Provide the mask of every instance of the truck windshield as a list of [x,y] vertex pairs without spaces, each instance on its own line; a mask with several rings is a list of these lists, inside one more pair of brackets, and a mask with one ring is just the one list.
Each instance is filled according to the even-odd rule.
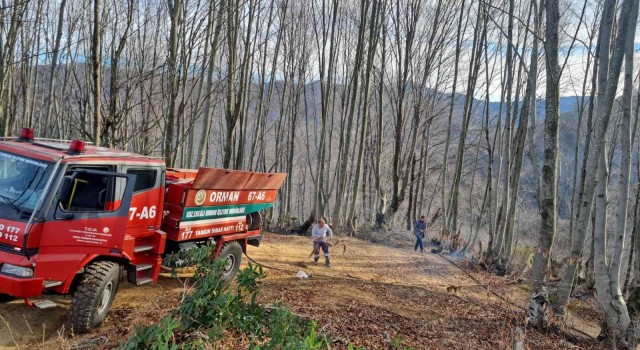
[[11,220],[27,220],[43,196],[45,187],[52,172],[53,164],[46,162],[10,153],[0,151],[0,217]]

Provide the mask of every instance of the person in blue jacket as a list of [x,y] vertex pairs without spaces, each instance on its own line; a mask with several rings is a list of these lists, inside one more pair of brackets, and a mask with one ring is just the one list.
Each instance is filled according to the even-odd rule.
[[423,214],[415,224],[414,227],[414,233],[416,237],[416,242],[414,247],[414,251],[417,251],[418,247],[419,247],[422,254],[424,250],[423,241],[427,225],[426,222],[426,218]]

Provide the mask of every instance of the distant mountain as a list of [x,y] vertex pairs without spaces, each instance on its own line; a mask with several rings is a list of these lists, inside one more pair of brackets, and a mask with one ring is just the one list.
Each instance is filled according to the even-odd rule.
[[[561,96],[559,103],[559,111],[561,115],[572,116],[577,116],[576,112],[578,111],[580,103],[582,98],[579,96]],[[545,116],[546,100],[541,99],[536,102],[537,107],[536,111],[536,115],[538,119],[544,119]],[[498,113],[500,106],[500,102],[490,102],[489,109],[494,113]],[[587,104],[589,100],[587,96],[584,100],[584,103]]]

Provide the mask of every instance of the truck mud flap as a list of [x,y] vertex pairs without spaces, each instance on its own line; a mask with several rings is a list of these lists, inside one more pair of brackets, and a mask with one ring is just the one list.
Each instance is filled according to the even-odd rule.
[[260,236],[253,236],[248,238],[247,240],[247,244],[250,245],[257,247],[259,247],[260,243],[261,243],[262,235],[258,235]]

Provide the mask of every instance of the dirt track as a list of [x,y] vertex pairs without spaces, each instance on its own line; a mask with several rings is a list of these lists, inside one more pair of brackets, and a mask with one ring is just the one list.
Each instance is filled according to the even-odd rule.
[[[348,238],[334,248],[332,255],[333,268],[326,268],[321,264],[314,266],[308,257],[311,247],[308,237],[267,235],[259,249],[251,247],[248,253],[255,260],[280,270],[269,270],[261,292],[261,303],[268,304],[282,302],[299,315],[316,320],[320,329],[334,339],[334,348],[345,348],[349,342],[369,348],[389,348],[394,344],[422,349],[497,349],[511,342],[513,329],[520,323],[524,313],[492,295],[462,271],[441,257],[430,253],[420,254],[407,249],[396,249]],[[0,305],[0,315],[9,325],[0,320],[0,349],[20,347],[47,349],[92,341],[101,348],[111,348],[132,331],[134,325],[149,323],[159,319],[165,310],[176,305],[183,290],[180,280],[162,276],[158,284],[136,287],[122,283],[109,317],[100,328],[82,337],[70,338],[59,336],[58,331],[65,322],[69,301],[62,297],[54,299],[60,306],[45,310],[25,307],[20,300]],[[556,336],[543,335],[527,330],[527,342],[534,349],[552,346],[557,349],[576,348]],[[483,283],[491,284],[491,288],[514,300],[521,299],[525,292],[522,286],[499,287],[506,281],[481,273],[473,273],[474,277],[483,279]],[[583,348],[598,348],[599,344],[588,340],[581,340],[579,346]],[[294,274],[301,269],[313,276],[309,279],[297,279]],[[447,286],[467,286],[454,294],[447,292]],[[306,260],[308,268],[298,266]]]

